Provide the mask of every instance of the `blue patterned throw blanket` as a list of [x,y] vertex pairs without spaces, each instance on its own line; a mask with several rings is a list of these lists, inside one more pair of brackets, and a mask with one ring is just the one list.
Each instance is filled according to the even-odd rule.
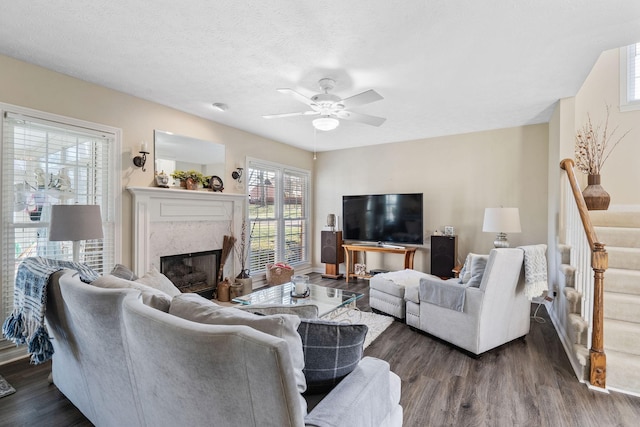
[[54,351],[45,324],[45,316],[47,292],[47,286],[49,278],[55,272],[66,268],[78,271],[83,282],[89,283],[100,276],[88,266],[74,262],[54,260],[40,257],[26,258],[19,266],[14,289],[14,308],[12,313],[5,321],[2,328],[2,332],[6,337],[17,345],[28,344],[28,351],[31,355],[31,363],[40,364],[50,359]]

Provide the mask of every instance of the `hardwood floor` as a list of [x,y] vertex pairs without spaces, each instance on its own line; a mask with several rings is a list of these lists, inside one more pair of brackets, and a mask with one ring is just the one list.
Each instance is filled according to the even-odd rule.
[[[404,426],[424,426],[636,426],[640,419],[640,399],[613,392],[606,394],[589,390],[577,381],[566,356],[544,309],[537,313],[547,320],[545,324],[532,321],[530,333],[525,340],[518,340],[488,352],[478,359],[474,359],[440,341],[413,330],[397,320],[375,341],[365,350],[365,355],[387,360],[402,380],[401,404],[404,411]],[[0,366],[0,372],[18,391],[14,394],[0,399],[0,426],[91,426],[82,415],[56,388],[47,381],[50,365],[31,366],[26,360]],[[366,293],[357,303],[360,309],[369,311],[368,298],[368,281],[360,280],[347,284],[342,280],[323,279],[319,274],[311,274],[312,282],[332,287],[345,288]]]

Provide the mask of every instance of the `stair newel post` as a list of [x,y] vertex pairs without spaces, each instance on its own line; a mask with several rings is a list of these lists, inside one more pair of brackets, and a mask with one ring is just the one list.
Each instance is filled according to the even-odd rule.
[[593,306],[592,333],[592,340],[590,352],[590,385],[602,388],[606,388],[606,356],[604,350],[603,308],[604,300],[604,273],[608,266],[608,255],[602,243],[596,242],[592,254],[592,267],[594,271]]

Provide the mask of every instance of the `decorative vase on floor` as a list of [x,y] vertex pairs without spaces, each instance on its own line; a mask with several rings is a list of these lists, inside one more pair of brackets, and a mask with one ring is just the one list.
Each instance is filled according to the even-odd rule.
[[236,276],[235,281],[236,283],[244,285],[243,286],[243,290],[242,295],[246,295],[252,292],[252,279],[249,274],[249,270],[248,269],[244,269]]
[[610,195],[604,190],[600,184],[601,175],[588,175],[588,184],[582,192],[588,210],[607,210],[610,202]]

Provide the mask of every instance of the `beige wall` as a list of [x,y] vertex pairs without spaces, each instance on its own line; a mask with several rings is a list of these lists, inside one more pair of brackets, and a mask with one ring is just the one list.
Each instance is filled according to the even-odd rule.
[[[640,205],[640,170],[639,166],[640,152],[640,110],[625,112],[620,112],[619,108],[620,100],[620,66],[619,49],[613,49],[602,53],[580,90],[575,98],[575,123],[576,129],[581,128],[587,119],[587,113],[591,116],[592,124],[604,123],[606,115],[605,105],[611,106],[610,112],[609,129],[610,133],[618,125],[617,134],[621,135],[629,129],[629,134],[622,140],[606,162],[601,173],[603,187],[610,193],[612,209],[615,205]],[[566,142],[572,146],[573,140]]]
[[[424,192],[425,244],[416,255],[416,269],[430,271],[429,236],[436,229],[442,230],[445,225],[453,225],[459,238],[458,255],[461,261],[468,252],[489,253],[495,234],[482,232],[484,207],[519,207],[523,233],[508,235],[512,246],[547,242],[547,219],[548,125],[542,124],[483,132],[319,153],[316,166],[314,211],[316,220],[314,235],[319,235],[328,213],[334,213],[341,218],[341,195],[375,193]],[[397,269],[403,260],[397,255],[387,255],[382,258],[367,254],[367,267]],[[320,241],[316,239],[313,266],[320,267]]]
[[142,139],[152,144],[154,128],[198,138],[223,143],[226,147],[226,172],[223,178],[227,193],[244,192],[235,188],[230,174],[239,162],[244,163],[246,156],[273,161],[311,170],[313,166],[312,155],[308,152],[147,101],[0,55],[0,102],[98,123],[122,129],[122,180],[123,188],[120,194],[122,198],[122,262],[132,266],[131,199],[124,186],[148,186],[153,184],[153,158],[149,158],[147,172],[132,166],[132,150],[138,151]]

